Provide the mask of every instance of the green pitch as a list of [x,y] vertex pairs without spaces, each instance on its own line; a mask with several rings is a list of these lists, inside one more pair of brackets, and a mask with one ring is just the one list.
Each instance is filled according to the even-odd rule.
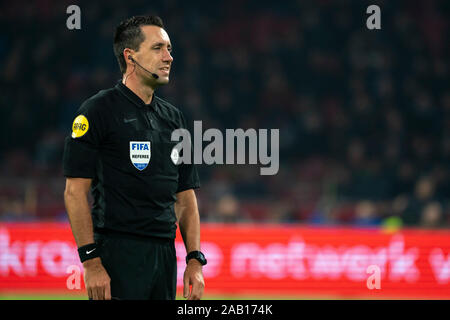
[[[209,295],[205,294],[202,300],[297,300],[326,299],[324,300],[334,299],[332,300],[339,299],[336,297],[330,297],[322,296],[318,297],[304,296],[264,295],[229,295],[211,294]],[[0,300],[87,300],[87,297],[85,295],[75,294],[72,295],[64,294],[3,294],[0,293]],[[177,295],[177,300],[185,300],[181,295]]]

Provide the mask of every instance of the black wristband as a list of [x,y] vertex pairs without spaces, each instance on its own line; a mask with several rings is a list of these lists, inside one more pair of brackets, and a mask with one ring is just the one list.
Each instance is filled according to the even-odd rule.
[[82,263],[87,260],[95,258],[100,256],[99,251],[97,248],[97,247],[96,243],[90,243],[92,244],[85,245],[83,246],[78,248],[78,252],[80,259],[80,260]]

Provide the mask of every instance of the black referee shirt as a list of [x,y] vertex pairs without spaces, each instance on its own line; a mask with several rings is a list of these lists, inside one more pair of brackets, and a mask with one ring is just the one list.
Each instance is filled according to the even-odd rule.
[[174,210],[175,194],[182,191],[201,187],[195,165],[182,164],[176,165],[177,150],[173,147],[178,143],[170,141],[173,129],[186,128],[186,123],[181,111],[162,99],[154,95],[151,104],[147,105],[120,81],[115,87],[101,91],[84,102],[79,109],[73,124],[71,136],[66,138],[63,160],[63,170],[66,177],[92,178],[92,193],[94,200],[92,212],[94,232],[111,231],[130,233],[137,235],[169,238],[174,239],[176,230],[176,218]]

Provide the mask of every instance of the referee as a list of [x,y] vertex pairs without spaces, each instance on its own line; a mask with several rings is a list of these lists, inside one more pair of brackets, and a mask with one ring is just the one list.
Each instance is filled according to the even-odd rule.
[[[198,175],[193,164],[178,164],[179,154],[170,138],[173,130],[187,127],[183,115],[178,109],[154,94],[156,87],[169,83],[169,75],[173,60],[171,42],[160,18],[156,16],[136,16],[120,23],[114,34],[114,49],[123,77],[114,87],[100,91],[82,104],[73,122],[71,135],[65,141],[63,164],[66,183],[64,196],[71,227],[85,272],[84,277],[89,299],[145,299],[174,300],[176,295],[177,263],[174,242],[178,222],[187,252],[184,276],[184,297],[191,300],[201,299],[204,288],[202,267],[207,262],[200,250],[200,221],[194,189],[200,186]],[[90,189],[94,202],[91,210],[88,199]]]

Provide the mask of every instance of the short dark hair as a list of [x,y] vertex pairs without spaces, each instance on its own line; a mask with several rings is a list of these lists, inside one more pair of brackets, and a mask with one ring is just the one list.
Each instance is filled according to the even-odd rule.
[[127,65],[122,51],[126,48],[129,48],[138,51],[141,43],[145,40],[144,34],[142,33],[141,26],[150,25],[154,25],[165,29],[161,18],[157,16],[151,15],[146,16],[134,16],[120,23],[115,30],[113,48],[114,46],[114,53],[118,61],[121,73],[124,74],[126,71],[126,67]]

